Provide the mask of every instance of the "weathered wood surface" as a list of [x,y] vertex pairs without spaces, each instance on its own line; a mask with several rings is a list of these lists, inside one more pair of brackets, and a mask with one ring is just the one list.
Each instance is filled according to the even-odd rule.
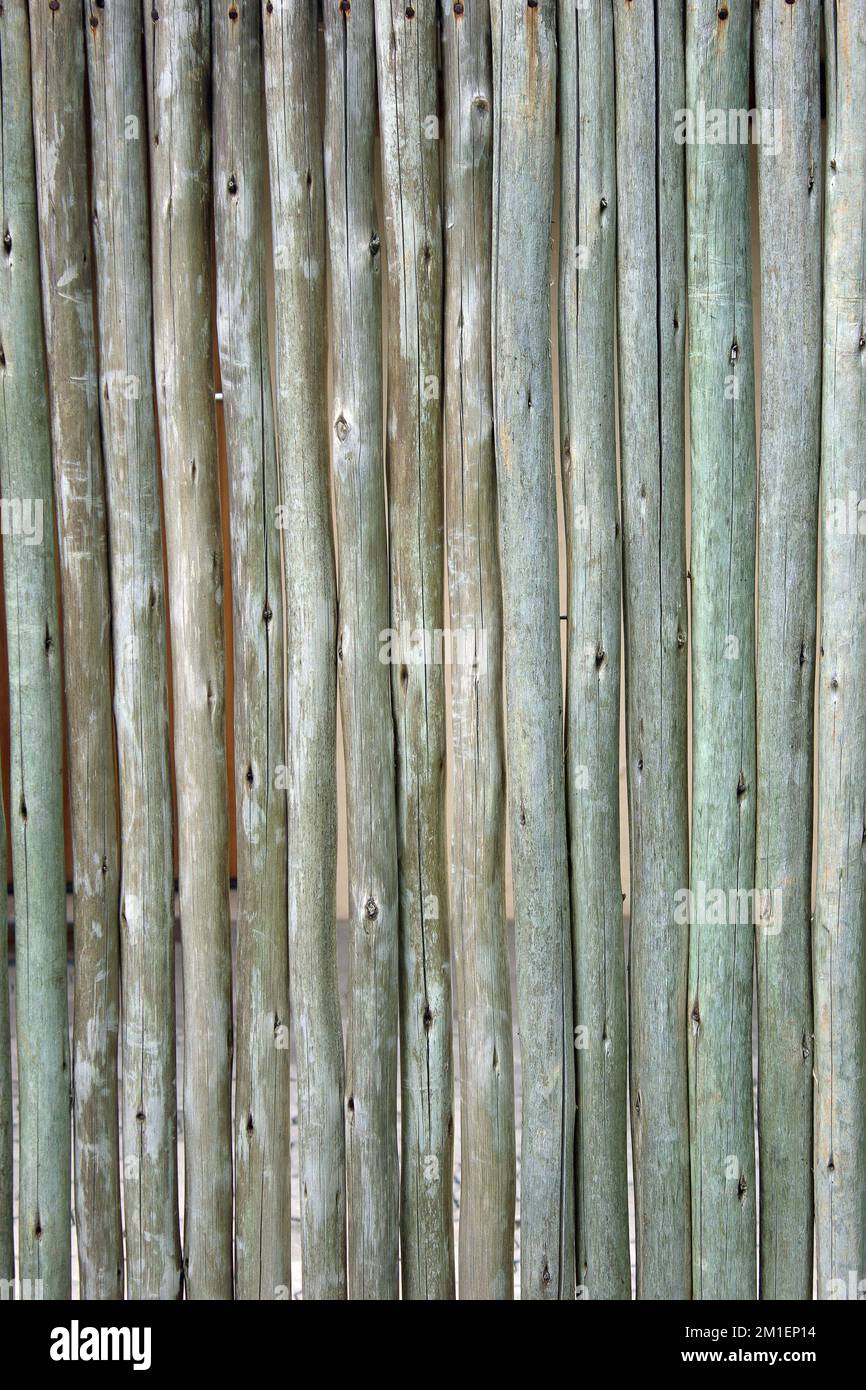
[[[291,994],[297,1061],[303,1295],[307,1299],[343,1298],[347,1294],[343,1047],[336,962],[336,585],[330,511],[327,417],[324,173],[317,73],[316,0],[274,0],[263,11],[265,82],[273,233],[277,362],[277,423],[283,531],[287,660],[288,911]],[[272,613],[266,608],[261,619],[270,624]]]
[[866,1270],[866,1068],[866,863],[863,844],[866,827],[866,556],[862,538],[866,491],[866,397],[862,386],[866,349],[866,145],[863,114],[866,109],[866,3],[862,0],[838,0],[825,6],[827,113],[824,283],[821,530],[823,549],[820,665],[819,669],[817,890],[813,940],[815,1044],[814,1158],[818,1297],[852,1297]]
[[236,1297],[244,1299],[282,1298],[291,1288],[290,1115],[286,801],[275,780],[283,758],[284,659],[278,511],[279,491],[269,358],[264,244],[265,204],[261,6],[258,0],[236,0],[213,9],[213,115],[217,320],[228,464],[233,609],[235,793],[237,844],[236,1060],[234,1124]]
[[453,666],[451,676],[453,767],[450,906],[459,1006],[461,1109],[461,1189],[459,1243],[459,1291],[461,1299],[511,1299],[514,1285],[515,1145],[511,994],[504,893],[505,778],[502,697],[502,614],[498,546],[491,365],[491,271],[493,108],[490,14],[487,0],[446,5],[443,16],[445,223],[445,363],[444,406],[448,567]]
[[0,205],[2,209],[0,260],[0,493],[3,509],[3,553],[10,687],[12,851],[15,896],[16,1006],[19,1101],[19,1278],[39,1282],[44,1299],[67,1299],[71,1293],[70,1153],[71,1084],[67,1008],[60,627],[56,589],[51,441],[45,373],[31,95],[31,53],[26,0],[6,0],[0,12]]
[[556,101],[555,2],[544,0],[531,9],[521,0],[495,0],[491,7],[494,85],[494,149],[492,303],[492,352],[506,691],[507,758],[523,1097],[521,1156],[521,1297],[571,1299],[574,1294],[574,1071],[572,977],[564,773],[552,369],[550,339],[550,264]]
[[399,1297],[399,1171],[397,1149],[398,920],[399,914],[393,733],[389,670],[379,659],[382,632],[390,625],[382,396],[381,254],[375,203],[376,66],[373,5],[367,0],[346,11],[334,0],[327,0],[324,10],[326,64],[325,171],[331,299],[332,394],[330,418],[339,560],[339,681],[346,779],[350,953],[349,1011],[346,1065],[346,1114],[349,1295],[354,1299]]
[[211,248],[210,5],[192,0],[161,0],[145,18],[149,115],[155,361],[171,621],[185,1040],[184,1093],[185,1222],[183,1267],[190,1298],[230,1298],[232,1294],[232,1184],[231,1105],[232,1021],[225,730],[224,587],[212,373]]
[[818,492],[820,445],[821,242],[820,3],[806,0],[793,8],[787,0],[767,0],[755,10],[755,103],[758,111],[772,113],[759,131],[758,170],[761,258],[762,365],[757,618],[757,849],[755,885],[765,911],[757,931],[760,1187],[760,1289],[763,1299],[810,1299],[813,1279],[811,895]]
[[617,114],[618,339],[630,872],[630,1103],[635,1202],[636,1286],[638,1298],[687,1299],[691,1296],[691,1230],[688,1119],[687,1035],[688,929],[674,920],[676,892],[689,884],[687,713],[688,624],[686,582],[684,444],[684,353],[686,326],[685,149],[671,138],[676,113],[685,101],[683,12],[676,0],[664,0],[654,8],[614,0]]
[[568,641],[565,733],[577,1080],[576,1159],[576,1280],[582,1296],[595,1300],[630,1298],[626,1100],[628,1049],[620,847],[619,762],[621,608],[621,552],[616,460],[614,339],[615,335],[616,195],[613,20],[610,0],[588,0],[579,7],[561,0],[559,11],[559,111],[561,146],[559,285],[560,434],[566,528]]
[[[754,943],[751,902],[755,862],[755,693],[754,646],[755,437],[748,148],[740,139],[719,144],[701,142],[696,124],[695,140],[687,146],[688,273],[692,512],[692,708],[693,716],[691,914],[688,1013],[692,1209],[693,1297],[754,1299],[756,1290],[755,1183],[752,1083],[752,970]],[[751,14],[744,0],[688,0],[686,15],[686,108],[747,113]]]
[[402,1189],[401,1250],[404,1298],[450,1299],[455,1293],[452,1197],[453,1145],[453,1048],[445,820],[445,672],[436,648],[436,634],[444,625],[444,581],[442,467],[442,338],[443,284],[439,125],[437,98],[437,17],[435,0],[376,0],[375,7],[385,238],[388,268],[388,458],[392,627],[396,635],[390,651],[396,741],[400,919]]
[[[8,903],[7,886],[8,882],[5,807],[0,793],[0,926],[0,1281],[12,1282],[15,1268],[13,1230],[14,1185],[13,1178],[13,1108],[11,1058],[11,1031],[8,966],[9,962],[7,909]],[[2,767],[0,767],[0,787],[2,787]]]
[[123,1297],[123,1250],[121,1225],[117,1055],[119,1019],[119,856],[111,691],[111,630],[105,498],[94,331],[86,134],[84,33],[80,6],[64,5],[52,10],[44,0],[30,0],[33,112],[43,298],[62,603],[67,756],[73,859],[75,965],[72,1052],[74,1131],[75,1213],[81,1296],[89,1300]]

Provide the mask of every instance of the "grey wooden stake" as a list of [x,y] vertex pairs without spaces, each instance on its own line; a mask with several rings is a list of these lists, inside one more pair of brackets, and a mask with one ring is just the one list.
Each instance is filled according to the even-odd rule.
[[691,1295],[691,1228],[688,1129],[687,1033],[688,928],[674,920],[676,892],[689,886],[687,747],[688,624],[686,582],[684,441],[684,351],[686,328],[685,149],[673,139],[675,115],[685,103],[684,16],[679,0],[662,0],[653,7],[615,0],[618,281],[618,347],[624,579],[625,679],[631,880],[630,907],[630,1109],[634,1176],[637,1297],[652,1299],[688,1299]]
[[763,1299],[811,1299],[813,1277],[811,895],[818,492],[820,446],[821,256],[820,3],[808,0],[793,8],[787,0],[765,0],[754,12],[761,264],[762,348],[757,641],[757,825],[756,887],[762,914],[757,930],[760,1187],[760,1289]]
[[568,638],[565,740],[574,980],[574,1017],[577,1066],[576,1199],[577,1282],[581,1295],[593,1299],[628,1299],[631,1292],[628,1210],[627,1137],[627,1034],[622,892],[619,853],[619,742],[621,607],[620,531],[616,465],[614,341],[615,331],[616,199],[613,20],[610,0],[559,0],[559,75],[561,156],[559,322],[560,426],[568,567]]
[[34,127],[43,297],[62,597],[68,769],[73,855],[75,959],[72,1061],[73,1069],[75,1210],[81,1297],[96,1300],[122,1298],[124,1285],[121,1225],[117,1055],[119,1016],[119,857],[111,692],[110,603],[104,481],[94,332],[86,135],[84,34],[80,7],[68,4],[53,10],[39,0],[30,0]]
[[224,583],[213,393],[211,273],[210,5],[192,0],[159,0],[145,16],[149,115],[155,355],[171,622],[184,1000],[184,1139],[185,1185],[184,1266],[189,1297],[218,1299],[232,1296],[231,996],[223,611]]
[[494,129],[492,312],[493,383],[506,684],[507,759],[523,1098],[521,1157],[521,1298],[571,1299],[574,1295],[574,1071],[572,975],[563,747],[557,525],[550,322],[550,265],[556,102],[556,1],[492,0]]
[[[278,443],[284,553],[288,730],[288,754],[284,780],[288,793],[288,907],[291,995],[297,1061],[303,1298],[336,1299],[346,1295],[345,1155],[343,1102],[344,1070],[336,953],[336,591],[328,473],[324,173],[318,87],[317,0],[269,0],[263,9],[265,82],[274,252]],[[273,613],[266,606],[261,620],[270,624]]]
[[866,0],[838,0],[825,6],[827,116],[824,280],[821,528],[823,549],[820,665],[819,670],[817,896],[813,938],[815,1059],[814,1158],[818,1297],[862,1297],[866,1270],[866,993],[863,984],[866,967],[866,702],[866,551],[863,540],[866,487],[866,396],[862,385],[866,354],[866,146],[863,139],[863,114],[866,109]]
[[[691,912],[688,1009],[693,1277],[694,1298],[754,1299],[756,1290],[755,1189],[752,1064],[753,887],[755,862],[755,682],[754,658],[755,434],[747,126],[751,14],[744,0],[688,0],[686,14],[686,114],[675,124],[674,139],[687,139],[688,281],[692,507],[692,712],[693,718]],[[707,141],[701,118],[719,109],[725,116],[724,144]]]
[[9,1287],[14,1279],[15,1268],[13,1218],[14,1194],[13,1171],[13,1113],[9,984],[8,964],[9,960],[7,909],[8,905],[7,878],[6,823],[2,792],[2,767],[0,767],[0,1284]]
[[394,751],[389,670],[379,659],[382,633],[389,623],[388,555],[385,504],[382,393],[381,257],[375,202],[376,73],[373,5],[367,0],[350,9],[338,0],[324,0],[324,24],[326,57],[325,160],[331,291],[332,404],[331,417],[336,517],[339,543],[339,676],[346,777],[351,947],[346,1093],[349,1292],[353,1299],[396,1299],[399,1291],[399,1173],[397,1147],[398,895]]
[[442,334],[443,288],[439,124],[437,100],[437,17],[435,0],[375,0],[385,237],[388,265],[388,450],[392,640],[389,645],[396,738],[400,919],[402,1190],[401,1223],[403,1295],[411,1299],[448,1299],[455,1293],[452,1197],[453,1141],[453,1075],[448,893],[444,808],[446,748],[444,671],[436,635],[444,624],[442,429]]
[[0,496],[3,508],[3,555],[10,686],[12,849],[15,896],[16,1001],[19,1098],[19,1277],[47,1299],[67,1299],[71,1292],[70,1152],[71,1085],[67,1005],[66,897],[65,892],[60,631],[56,585],[51,442],[45,373],[31,96],[30,43],[26,0],[6,0],[0,11],[0,343]]
[[514,1290],[515,1139],[511,993],[504,897],[505,770],[502,701],[502,629],[490,351],[493,113],[491,36],[488,0],[449,3],[442,18],[445,125],[445,429],[449,586],[452,641],[453,820],[451,858],[451,910],[459,1003],[461,1107],[461,1175],[459,1289],[461,1299],[510,1299]]

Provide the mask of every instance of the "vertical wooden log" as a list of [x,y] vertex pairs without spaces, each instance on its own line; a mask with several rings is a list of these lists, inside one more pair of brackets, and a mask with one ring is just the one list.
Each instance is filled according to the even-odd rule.
[[263,9],[265,86],[274,246],[277,361],[277,421],[285,562],[286,646],[288,658],[288,900],[291,995],[297,1063],[303,1295],[307,1299],[343,1298],[346,1293],[344,1126],[343,1109],[344,1064],[336,961],[336,588],[328,479],[324,173],[318,86],[317,0],[268,0]]
[[81,1294],[84,1299],[122,1298],[123,1280],[118,1119],[119,934],[118,927],[119,866],[111,694],[110,606],[104,483],[93,316],[85,110],[84,44],[81,7],[71,3],[50,10],[47,0],[30,0],[34,127],[43,296],[63,614],[68,769],[73,857],[75,951],[73,1043],[75,1210]]
[[688,1124],[687,1036],[688,930],[674,918],[676,892],[690,883],[687,763],[687,697],[688,624],[686,583],[684,443],[684,350],[686,325],[685,150],[673,138],[675,115],[685,100],[683,9],[677,0],[663,0],[653,7],[615,0],[618,272],[618,342],[624,574],[625,682],[631,876],[630,919],[630,1102],[634,1177],[637,1297],[651,1299],[688,1299],[691,1295],[691,1230]]
[[381,634],[389,623],[389,602],[382,406],[381,258],[375,203],[376,68],[373,6],[366,0],[350,9],[336,0],[324,0],[326,60],[325,161],[332,318],[332,441],[339,559],[339,677],[346,774],[351,953],[346,1092],[349,1295],[354,1299],[399,1297],[399,1173],[397,1149],[398,894],[394,752],[388,667],[379,661]]
[[615,329],[616,201],[613,22],[610,0],[559,0],[559,70],[561,157],[561,210],[559,330],[560,424],[568,565],[568,652],[565,739],[577,1071],[576,1184],[577,1285],[591,1299],[628,1299],[631,1291],[628,1207],[626,1086],[628,1050],[619,822],[619,734],[621,606],[620,530],[616,464],[614,339]]
[[210,5],[192,0],[159,0],[145,16],[149,114],[156,382],[160,429],[172,640],[175,764],[178,813],[180,896],[184,970],[184,1124],[185,1190],[184,1266],[190,1298],[232,1297],[232,1193],[231,1104],[232,1025],[226,782],[222,548],[212,379],[210,61]]
[[444,621],[441,373],[443,293],[439,121],[437,110],[437,17],[435,0],[375,0],[385,231],[389,278],[388,459],[391,558],[392,694],[396,730],[398,847],[400,868],[402,1205],[401,1220],[403,1295],[408,1298],[448,1299],[455,1293],[452,1198],[453,1144],[453,1080],[450,959],[444,805],[446,751],[444,673],[435,638]]
[[8,961],[7,884],[6,826],[2,790],[2,767],[0,767],[0,1287],[9,1287],[14,1279],[13,1200],[14,1195],[13,1172],[13,1112]]
[[88,2],[85,30],[89,79],[94,233],[99,340],[100,401],[108,515],[114,664],[114,708],[118,750],[121,851],[122,1098],[127,1297],[134,1300],[179,1298],[182,1288],[178,1202],[173,855],[167,679],[166,623],[153,362],[146,101],[144,84],[142,18],[138,8]]
[[761,261],[762,350],[757,673],[757,834],[756,887],[763,911],[756,933],[759,1047],[760,1292],[764,1299],[810,1299],[813,1278],[811,897],[812,799],[818,489],[820,442],[821,245],[820,5],[813,0],[792,7],[787,0],[765,0],[754,11],[756,106],[760,121],[758,152]]
[[866,105],[866,3],[862,0],[838,0],[825,6],[827,119],[824,284],[821,526],[823,550],[818,740],[819,763],[817,892],[814,931],[815,1077],[814,1155],[818,1297],[861,1297],[866,1268],[866,1000],[866,863],[863,844],[866,833],[866,557],[862,538],[866,491],[866,396],[862,385],[866,354],[866,160],[863,115]]
[[[694,122],[687,151],[688,265],[692,513],[692,689],[693,711],[692,887],[689,976],[689,1064],[692,1207],[693,1295],[697,1298],[754,1298],[756,1287],[752,1033],[753,891],[755,859],[755,688],[754,651],[755,434],[747,127],[750,13],[746,0],[687,0],[686,107]],[[700,113],[724,112],[724,143],[707,143]],[[678,139],[689,133],[685,117],[674,131]]]
[[504,892],[505,797],[502,698],[502,621],[492,409],[491,338],[491,276],[493,109],[490,15],[487,0],[467,0],[467,4],[449,3],[442,18],[445,122],[445,433],[448,529],[448,571],[452,635],[453,807],[450,904],[460,1012],[461,1162],[459,1289],[461,1299],[513,1298],[515,1155],[511,997]]
[[529,8],[523,0],[493,0],[494,140],[492,308],[492,352],[506,691],[507,757],[523,1100],[521,1155],[521,1298],[571,1299],[574,1295],[574,1072],[572,980],[564,777],[552,369],[550,339],[550,265],[556,99],[555,2],[547,0]]
[[67,1007],[60,633],[56,590],[51,445],[45,374],[31,96],[30,43],[26,0],[7,0],[0,11],[0,204],[2,208],[0,303],[0,489],[10,688],[12,842],[15,912],[17,1034],[19,1094],[19,1273],[21,1280],[40,1281],[44,1299],[68,1299],[71,1291],[70,1156],[70,1073]]
[[287,917],[286,802],[275,784],[283,750],[284,659],[278,518],[278,483],[268,339],[263,226],[265,216],[261,10],[259,0],[232,0],[213,9],[214,182],[218,333],[228,459],[234,642],[235,796],[237,835],[237,906],[235,1152],[235,1296],[245,1299],[280,1298],[291,1288],[289,1000]]

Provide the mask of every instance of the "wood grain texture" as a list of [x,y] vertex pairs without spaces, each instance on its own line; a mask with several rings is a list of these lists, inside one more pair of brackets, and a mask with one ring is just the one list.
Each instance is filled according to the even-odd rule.
[[349,1017],[347,1043],[346,1109],[349,1295],[354,1299],[397,1299],[399,1291],[399,1172],[397,1146],[398,928],[399,915],[393,733],[389,670],[379,659],[381,635],[390,622],[384,459],[381,277],[382,259],[375,203],[376,65],[373,5],[369,0],[343,11],[338,0],[325,0],[324,17],[326,62],[325,171],[331,299],[332,394],[330,419],[339,561],[339,619],[338,664],[346,780],[350,942]]
[[833,0],[825,6],[827,120],[824,246],[823,375],[821,470],[822,596],[818,702],[818,799],[817,890],[813,937],[815,1045],[814,1162],[816,1223],[817,1291],[820,1298],[862,1296],[866,1265],[866,1028],[866,858],[866,548],[863,541],[866,488],[866,399],[862,381],[866,358],[866,154],[863,113],[866,108],[866,3],[862,0]]
[[45,372],[31,95],[31,53],[26,0],[12,0],[0,9],[0,205],[2,209],[0,260],[0,496],[3,506],[3,555],[10,686],[12,861],[15,895],[16,1005],[19,1104],[19,1279],[40,1282],[43,1299],[65,1299],[71,1296],[71,1082],[67,1010],[60,627],[56,585],[51,440]]
[[556,100],[555,2],[544,0],[531,9],[521,0],[493,0],[491,7],[494,86],[494,142],[492,308],[492,354],[506,693],[507,759],[523,1098],[521,1153],[521,1298],[572,1299],[575,1285],[574,1185],[574,1072],[572,975],[563,743],[552,365],[550,339],[550,266]]
[[445,430],[448,567],[453,666],[451,676],[453,765],[450,905],[459,1006],[461,1121],[461,1186],[459,1256],[460,1299],[511,1299],[514,1286],[515,1147],[511,993],[504,895],[505,783],[502,695],[502,628],[491,373],[491,274],[493,107],[490,15],[487,0],[446,5],[443,16],[445,223]]
[[318,86],[316,0],[274,0],[263,9],[264,63],[273,233],[277,362],[277,429],[283,524],[287,684],[288,902],[291,998],[297,1061],[303,1298],[336,1299],[347,1295],[343,1045],[336,960],[336,588],[328,474],[327,414],[324,172]]
[[[0,1039],[0,1281],[13,1281],[15,1268],[13,1215],[14,1199],[13,1164],[13,1106],[11,1056],[11,1022],[10,1018],[8,929],[7,916],[8,895],[6,889],[8,882],[5,808],[0,794],[0,892],[2,899],[0,906]],[[2,786],[2,767],[0,767],[0,786]]]
[[[693,732],[690,961],[689,966],[689,1057],[693,1297],[754,1299],[756,1290],[755,1185],[752,1073],[752,970],[754,945],[751,903],[755,864],[755,672],[754,665],[755,435],[748,148],[738,136],[721,144],[701,141],[696,119],[695,140],[687,145],[688,273],[692,512],[692,704]],[[686,108],[747,113],[751,15],[747,0],[688,0],[686,15]]]
[[757,834],[756,889],[767,911],[757,931],[760,1186],[760,1293],[764,1299],[811,1299],[813,1274],[811,909],[818,492],[820,448],[821,239],[820,4],[767,0],[754,11],[756,107],[771,114],[757,144],[760,225],[762,355],[757,620]]
[[397,639],[389,645],[396,740],[400,921],[402,1191],[401,1224],[402,1285],[404,1298],[449,1299],[455,1291],[452,1195],[453,1151],[453,1047],[445,819],[446,744],[444,671],[435,638],[444,626],[442,423],[443,266],[437,63],[436,0],[376,0],[375,9],[385,237],[388,269],[388,460],[392,627]]
[[619,734],[621,616],[621,551],[616,459],[614,341],[615,336],[616,196],[613,20],[610,0],[589,0],[580,6],[565,0],[559,6],[559,104],[561,144],[559,318],[560,427],[568,570],[568,643],[565,736],[577,1073],[576,1198],[577,1285],[582,1298],[627,1300],[631,1293],[628,1210],[626,1086],[628,1053],[619,817]]
[[676,114],[685,101],[684,18],[679,2],[666,0],[652,7],[614,0],[617,102],[618,350],[622,498],[626,714],[630,865],[630,1107],[635,1200],[636,1289],[639,1299],[688,1299],[691,1294],[691,1228],[688,1123],[687,1031],[688,929],[673,918],[677,892],[690,883],[687,763],[687,698],[688,626],[686,583],[684,431],[684,354],[686,327],[685,149],[672,139]]
[[210,4],[186,0],[161,0],[144,19],[147,62],[156,388],[159,417],[173,665],[174,729],[184,996],[184,1151],[185,1173],[184,1267],[189,1298],[232,1297],[232,1157],[231,1128],[232,1004],[229,905],[223,608],[224,586],[212,372],[210,58]]

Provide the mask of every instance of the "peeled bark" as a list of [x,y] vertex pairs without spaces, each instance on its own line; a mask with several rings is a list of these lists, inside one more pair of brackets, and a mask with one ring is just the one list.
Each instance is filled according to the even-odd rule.
[[572,981],[562,709],[552,370],[550,340],[550,265],[556,99],[555,2],[547,0],[528,8],[523,0],[493,0],[494,124],[492,351],[506,690],[507,756],[523,1099],[521,1163],[521,1298],[571,1299],[574,1295],[574,1071]]
[[336,956],[336,587],[328,484],[324,174],[318,92],[316,0],[276,0],[264,8],[264,64],[273,231],[277,360],[277,416],[284,553],[288,724],[288,903],[291,998],[296,1040],[303,1294],[305,1299],[339,1299],[346,1295],[345,1158],[343,1106],[344,1067]]
[[762,354],[757,677],[757,842],[756,889],[767,912],[757,930],[760,1187],[760,1296],[770,1299],[811,1299],[813,1268],[811,907],[812,798],[818,489],[820,446],[821,254],[820,3],[810,0],[793,7],[785,0],[766,0],[755,8],[755,78],[757,111],[772,113],[758,143],[760,217]]
[[16,994],[20,1137],[19,1160],[19,1278],[40,1285],[45,1300],[71,1297],[70,1150],[71,1085],[67,1007],[60,629],[56,588],[51,443],[45,373],[31,96],[30,43],[26,0],[6,0],[0,11],[0,206],[4,209],[0,258],[0,495],[3,511],[3,551],[10,691],[12,847],[15,899]]
[[563,0],[559,8],[559,74],[561,154],[561,209],[559,334],[560,424],[568,567],[568,652],[565,738],[577,1077],[576,1169],[577,1285],[582,1296],[594,1299],[629,1299],[631,1291],[628,1207],[626,1086],[628,1051],[619,821],[619,730],[621,610],[620,530],[616,464],[614,347],[616,246],[616,197],[613,28],[610,0],[589,0],[579,8]]
[[437,18],[435,1],[376,0],[375,6],[386,247],[389,279],[388,456],[391,580],[391,677],[396,739],[400,922],[402,1189],[401,1224],[403,1295],[411,1299],[450,1299],[455,1293],[452,1197],[453,1149],[453,1080],[450,958],[444,804],[446,750],[444,673],[436,642],[444,622],[442,462],[442,242],[437,83]]
[[[752,1076],[752,967],[754,950],[751,893],[755,878],[755,683],[754,654],[755,437],[748,159],[746,143],[703,143],[697,123],[687,154],[689,345],[692,505],[692,701],[693,705],[692,890],[689,973],[689,1057],[693,1297],[754,1299],[756,1290],[754,1138]],[[748,111],[750,11],[744,0],[688,0],[686,38],[686,108],[739,113]]]
[[184,1142],[185,1176],[184,1269],[190,1298],[232,1298],[231,969],[229,907],[222,544],[212,378],[210,112],[210,5],[192,0],[161,0],[145,18],[149,113],[156,384],[159,416],[171,623],[184,999]]
[[459,1004],[461,1120],[461,1189],[459,1243],[459,1290],[461,1299],[511,1299],[514,1288],[515,1149],[511,995],[504,893],[505,772],[502,703],[502,612],[498,546],[490,348],[493,112],[490,16],[487,0],[468,0],[465,5],[450,5],[442,18],[445,121],[445,430],[449,587],[452,640],[453,815],[450,904]]
[[53,11],[39,0],[30,0],[34,127],[43,296],[62,596],[68,768],[73,858],[75,962],[74,978],[73,1071],[75,1214],[81,1294],[84,1299],[117,1299],[124,1295],[118,1119],[119,936],[118,925],[119,863],[111,691],[110,606],[104,483],[93,316],[85,108],[84,38],[80,7],[65,5]]
[[381,634],[389,623],[389,607],[382,406],[381,259],[375,205],[376,70],[373,7],[368,1],[346,11],[330,0],[324,10],[326,61],[325,160],[331,290],[332,396],[331,411],[336,516],[339,546],[339,678],[347,791],[347,836],[351,946],[346,1091],[349,1293],[353,1299],[397,1299],[399,1292],[399,1173],[397,1149],[398,892],[393,733],[388,667],[379,661]]
[[866,3],[862,0],[838,0],[825,6],[826,34],[827,117],[824,281],[821,528],[823,548],[818,731],[818,802],[817,889],[813,940],[815,1057],[814,1156],[818,1297],[863,1297],[866,1262],[866,992],[863,987],[866,964],[866,714],[866,558],[862,535],[866,474],[866,396],[863,389],[866,325],[866,149],[863,136],[863,113],[866,108]]
[[630,1098],[634,1182],[637,1297],[651,1299],[691,1298],[691,1236],[687,1046],[688,930],[673,917],[677,891],[689,886],[687,719],[688,624],[686,582],[684,442],[684,350],[686,325],[685,150],[672,139],[675,114],[684,104],[684,19],[678,0],[663,0],[653,8],[615,0],[618,272],[618,345],[624,577],[625,681],[631,882],[630,905]]

